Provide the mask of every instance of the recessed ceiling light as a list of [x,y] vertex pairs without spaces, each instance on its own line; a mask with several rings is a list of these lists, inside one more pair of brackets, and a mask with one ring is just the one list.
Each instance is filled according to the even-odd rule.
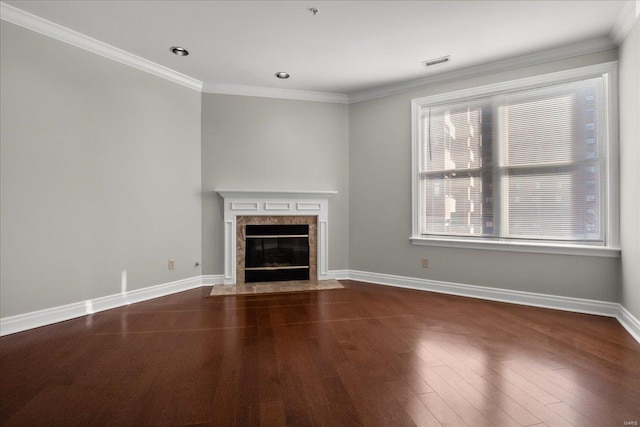
[[179,47],[175,47],[175,46],[170,48],[170,51],[176,55],[181,56],[185,56],[189,55],[189,53],[185,48]]
[[285,72],[278,72],[274,75],[278,78],[281,79],[288,79],[290,77],[289,73]]
[[447,62],[451,59],[449,55],[441,57],[432,59],[424,61],[423,62],[424,66],[427,67]]

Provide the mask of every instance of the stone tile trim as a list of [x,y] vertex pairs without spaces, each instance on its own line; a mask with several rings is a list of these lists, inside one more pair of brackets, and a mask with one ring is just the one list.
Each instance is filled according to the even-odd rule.
[[304,224],[309,225],[309,276],[310,280],[317,280],[317,240],[318,216],[312,216],[284,215],[264,216],[236,216],[236,284],[244,284],[246,247],[245,239],[246,233],[246,225],[286,225],[293,224],[297,225]]

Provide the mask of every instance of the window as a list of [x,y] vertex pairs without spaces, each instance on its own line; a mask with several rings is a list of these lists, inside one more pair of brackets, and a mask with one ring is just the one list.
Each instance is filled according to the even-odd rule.
[[549,247],[580,248],[604,249],[603,254],[617,247],[617,224],[616,151],[613,130],[608,128],[613,103],[610,80],[615,70],[610,64],[586,69],[413,100],[414,213],[413,243],[442,244],[449,246],[471,246],[483,244],[534,248]]

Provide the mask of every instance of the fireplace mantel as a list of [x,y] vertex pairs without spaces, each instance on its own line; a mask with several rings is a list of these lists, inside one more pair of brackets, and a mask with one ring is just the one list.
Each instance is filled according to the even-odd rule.
[[224,284],[236,284],[236,241],[237,235],[236,220],[238,216],[290,216],[294,215],[317,216],[317,280],[328,280],[328,228],[329,224],[328,209],[328,199],[337,193],[337,191],[274,191],[252,190],[216,190],[224,200],[224,250],[225,254],[224,273]]
[[327,199],[338,193],[336,191],[291,191],[287,190],[283,191],[248,190],[216,190],[225,200],[233,198],[240,199],[256,198],[259,199],[310,199]]

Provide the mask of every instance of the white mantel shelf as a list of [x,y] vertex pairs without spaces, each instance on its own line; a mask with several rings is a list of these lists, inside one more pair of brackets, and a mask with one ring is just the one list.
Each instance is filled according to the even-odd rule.
[[246,199],[249,198],[286,199],[306,199],[329,198],[338,193],[335,191],[297,191],[291,190],[277,191],[255,190],[214,190],[225,199],[230,198]]
[[337,191],[301,191],[283,190],[279,191],[257,190],[214,190],[224,198],[224,250],[225,254],[224,273],[224,284],[236,284],[236,241],[237,235],[236,222],[237,216],[279,216],[302,215],[318,217],[317,243],[317,267],[318,280],[328,280],[328,227],[329,223],[328,208],[328,199],[337,194]]

